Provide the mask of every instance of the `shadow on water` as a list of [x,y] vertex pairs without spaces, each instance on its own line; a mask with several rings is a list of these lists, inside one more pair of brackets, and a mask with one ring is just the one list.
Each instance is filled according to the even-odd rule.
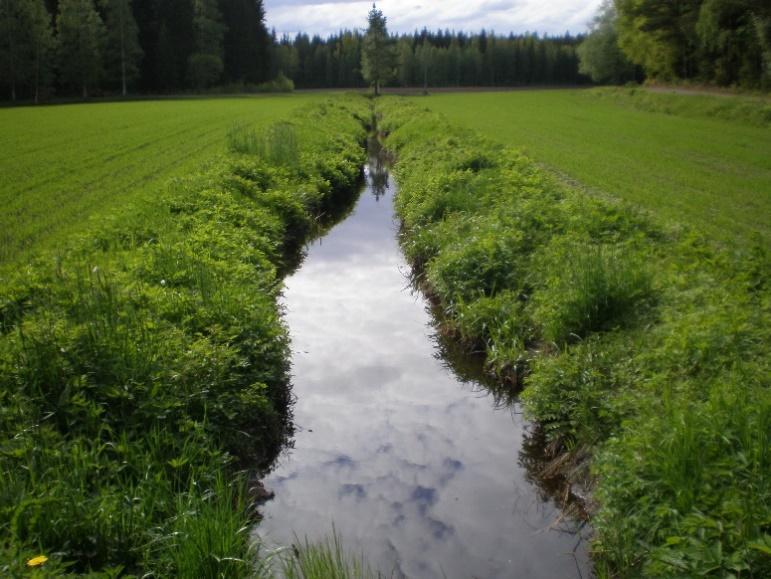
[[365,187],[350,216],[330,220],[306,251],[305,261],[286,282],[283,304],[292,340],[295,435],[263,482],[276,496],[262,507],[264,518],[256,532],[267,545],[288,545],[297,536],[317,540],[329,535],[333,524],[347,548],[363,553],[373,566],[392,576],[432,579],[446,577],[589,577],[590,569],[584,538],[590,533],[581,519],[568,516],[562,509],[565,484],[540,476],[547,464],[538,432],[523,418],[515,393],[485,376],[482,356],[470,355],[444,334],[428,299],[410,284],[410,270],[399,248],[392,204],[396,188],[389,175],[389,160],[374,139],[370,144]]

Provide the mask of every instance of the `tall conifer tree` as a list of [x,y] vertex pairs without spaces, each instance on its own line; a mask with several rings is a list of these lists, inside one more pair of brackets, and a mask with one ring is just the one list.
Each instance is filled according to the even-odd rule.
[[381,86],[393,78],[395,74],[397,56],[394,43],[387,32],[386,18],[374,3],[368,17],[368,29],[364,40],[362,52],[362,72],[365,79],[374,87],[375,95],[379,95]]

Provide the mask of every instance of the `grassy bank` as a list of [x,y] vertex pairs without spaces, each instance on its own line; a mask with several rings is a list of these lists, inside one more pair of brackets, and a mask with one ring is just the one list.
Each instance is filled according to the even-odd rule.
[[526,153],[568,181],[575,180],[595,194],[630,201],[670,222],[692,224],[721,244],[750,245],[758,234],[767,246],[771,241],[771,230],[767,216],[771,213],[771,130],[771,109],[768,100],[741,97],[657,94],[642,90],[600,89],[581,91],[528,91],[478,94],[440,94],[414,102],[446,115],[450,120],[475,130],[505,145],[524,149]]
[[362,121],[369,112],[364,100],[337,98],[296,111],[292,120],[258,130],[250,125],[227,123],[229,151],[211,159],[193,174],[173,181],[151,201],[138,196],[135,204],[107,212],[52,254],[41,254],[0,283],[0,575],[22,575],[27,561],[38,554],[48,557],[42,572],[52,576],[67,572],[141,573],[161,577],[240,577],[256,573],[247,527],[251,518],[248,474],[271,459],[286,436],[290,397],[288,382],[288,338],[276,304],[282,273],[294,263],[302,242],[312,229],[314,217],[337,204],[348,202],[359,181],[365,135]]
[[[594,554],[600,576],[766,576],[771,570],[771,490],[768,437],[771,420],[768,348],[771,323],[767,244],[747,240],[730,250],[721,250],[695,226],[671,227],[627,204],[567,187],[521,154],[401,98],[381,101],[382,127],[390,133],[386,143],[398,156],[395,174],[400,186],[396,209],[403,223],[403,245],[423,284],[445,310],[445,327],[470,349],[485,351],[490,372],[523,381],[526,412],[541,424],[553,453],[571,467],[570,475],[595,487]],[[634,175],[639,168],[635,163],[625,171]],[[490,110],[477,101],[475,112]],[[681,201],[698,206],[697,197]]]
[[133,202],[151,201],[170,178],[198,171],[202,164],[224,148],[228,127],[237,122],[263,126],[287,116],[299,108],[325,97],[316,94],[267,97],[209,98],[36,107],[0,108],[0,149],[5,153],[0,160],[0,206],[0,263],[22,259],[42,249],[54,248],[74,232],[83,231],[90,217],[95,220]]

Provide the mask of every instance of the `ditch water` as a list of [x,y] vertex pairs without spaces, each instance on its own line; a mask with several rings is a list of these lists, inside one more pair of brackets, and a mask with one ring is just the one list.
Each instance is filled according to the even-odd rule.
[[538,480],[529,427],[516,401],[502,402],[462,360],[449,361],[425,297],[411,287],[408,267],[399,248],[392,202],[395,189],[382,156],[372,156],[365,171],[366,184],[352,214],[310,246],[301,268],[287,279],[283,302],[292,339],[295,436],[263,483],[276,496],[261,508],[264,518],[256,531],[266,545],[288,545],[299,540],[319,541],[328,538],[334,529],[349,552],[363,555],[370,565],[387,576],[417,578],[562,578],[590,576],[584,527],[567,519]]

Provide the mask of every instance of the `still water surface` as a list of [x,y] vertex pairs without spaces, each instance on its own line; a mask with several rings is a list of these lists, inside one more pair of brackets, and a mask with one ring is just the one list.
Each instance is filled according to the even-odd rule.
[[532,481],[522,449],[529,430],[517,404],[502,405],[477,382],[460,379],[442,358],[426,299],[409,286],[409,270],[398,245],[392,204],[395,187],[374,157],[366,169],[366,186],[352,214],[311,246],[300,270],[287,279],[283,302],[292,340],[296,431],[292,447],[285,450],[264,482],[276,497],[264,505],[258,535],[270,545],[291,544],[297,536],[315,541],[329,536],[333,525],[348,550],[365,555],[369,563],[388,576],[417,578],[564,578],[589,576],[585,542],[569,522],[554,524],[561,512]]

